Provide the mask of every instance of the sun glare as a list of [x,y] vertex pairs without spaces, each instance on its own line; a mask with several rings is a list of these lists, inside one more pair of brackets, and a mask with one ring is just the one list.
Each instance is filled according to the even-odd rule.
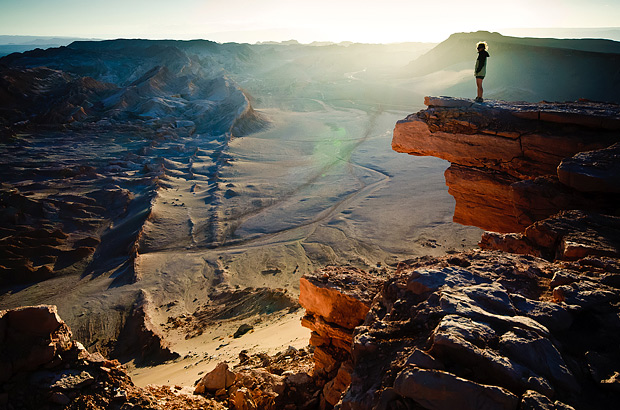
[[247,42],[297,40],[303,43],[317,41],[385,43],[412,41],[441,42],[453,33],[482,30],[499,31],[503,28],[542,28],[615,27],[620,19],[620,3],[613,4],[605,0],[593,0],[589,2],[551,0],[547,2],[531,0],[489,1],[482,0],[474,5],[454,0],[445,0],[439,4],[398,0],[380,2],[364,0],[316,0],[312,2],[289,0],[266,0],[259,2],[240,0],[215,1],[181,0],[175,3],[153,0],[145,8],[145,1],[130,2],[119,0],[111,0],[84,8],[77,0],[59,0],[55,3],[36,0],[23,0],[3,5],[0,20],[1,34],[18,35],[63,36],[94,38],[119,38],[184,39],[203,38],[223,42]]

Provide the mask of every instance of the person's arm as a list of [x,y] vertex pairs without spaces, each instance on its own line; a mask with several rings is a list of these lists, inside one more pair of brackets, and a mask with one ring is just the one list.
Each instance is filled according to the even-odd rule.
[[485,56],[481,53],[479,53],[477,60],[476,69],[475,75],[476,73],[476,75],[482,70],[485,65],[486,61],[486,56]]

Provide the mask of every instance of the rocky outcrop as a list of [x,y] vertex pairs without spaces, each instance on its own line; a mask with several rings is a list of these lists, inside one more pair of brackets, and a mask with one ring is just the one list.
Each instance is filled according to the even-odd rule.
[[[351,362],[350,385],[336,403],[341,409],[560,409],[596,409],[620,399],[618,385],[620,358],[617,351],[620,307],[620,250],[618,217],[570,208],[616,208],[609,195],[611,184],[597,183],[596,194],[582,195],[583,185],[563,183],[581,179],[575,173],[594,174],[586,169],[593,164],[573,165],[579,157],[612,158],[597,168],[605,168],[603,180],[613,180],[614,148],[605,149],[618,138],[618,107],[604,104],[514,104],[494,103],[477,106],[465,100],[427,98],[428,109],[398,123],[394,132],[393,149],[417,155],[432,155],[452,161],[445,178],[456,201],[455,220],[508,233],[486,232],[480,246],[492,250],[478,250],[436,258],[424,257],[400,263],[393,277],[368,279],[367,274],[341,267],[330,286],[330,272],[301,279],[308,295],[323,295],[327,287],[331,293],[320,301],[323,307],[357,291],[341,283],[360,284],[358,289],[371,304],[357,304],[357,315],[345,310],[347,317],[366,317],[363,323],[354,328],[350,352],[329,362],[332,369]],[[333,317],[329,307],[324,312],[309,301],[301,303],[311,316]],[[556,169],[563,160],[572,176],[557,178]],[[316,338],[321,341],[349,341],[331,329],[332,337]],[[566,158],[588,149],[601,151]]]
[[[434,156],[450,161],[452,166],[446,171],[446,182],[456,201],[454,221],[498,232],[519,232],[533,223],[566,209],[593,209],[605,212],[614,212],[617,208],[609,199],[608,192],[614,192],[617,170],[613,159],[616,148],[605,149],[620,139],[620,105],[586,102],[571,103],[510,103],[495,101],[476,104],[469,100],[444,97],[425,97],[428,108],[399,121],[394,130],[392,147],[395,151],[417,155]],[[577,165],[578,161],[589,163],[589,168]],[[594,151],[584,158],[583,151]]]
[[55,306],[42,306],[26,307],[8,311],[0,311],[0,382],[6,382],[16,375],[30,372],[79,347],[72,342],[70,329],[59,317]]
[[485,232],[479,244],[482,249],[499,250],[513,253],[540,256],[552,260],[576,260],[591,256],[605,256],[618,257],[620,253],[620,218],[616,216],[601,215],[582,211],[563,211],[553,216],[535,223],[525,229],[524,233],[512,234],[502,234],[494,232]]
[[244,350],[239,354],[240,363],[231,368],[228,363],[221,362],[210,372],[197,381],[194,393],[212,398],[230,408],[238,410],[275,409],[298,409],[311,410],[319,408],[319,395],[323,386],[320,379],[311,377],[310,373],[313,366],[312,355],[305,349],[296,349],[290,346],[286,351],[270,356],[264,353],[249,355]]
[[[480,246],[491,250],[478,250],[436,258],[424,257],[399,263],[396,274],[365,290],[366,297],[372,300],[370,310],[359,307],[366,320],[354,329],[351,350],[351,384],[338,401],[341,409],[482,409],[597,409],[620,400],[619,378],[620,356],[617,352],[620,309],[620,227],[617,216],[573,209],[615,209],[613,183],[599,181],[613,181],[615,146],[607,149],[618,137],[618,106],[586,103],[561,105],[492,103],[478,106],[464,100],[426,98],[429,108],[398,123],[394,132],[393,149],[417,155],[432,155],[452,161],[445,178],[456,201],[455,220],[507,233],[486,232]],[[596,194],[583,195],[584,181],[594,174]],[[340,271],[340,276],[355,284],[357,271]],[[598,166],[593,158],[604,158]],[[360,282],[369,282],[362,274]],[[590,169],[604,170],[598,174]]]
[[564,184],[582,192],[611,192],[616,193],[620,192],[620,143],[617,143],[605,149],[583,152],[569,158],[564,159],[558,167],[558,176],[560,181]]
[[[368,311],[365,304],[359,303],[357,317],[367,312],[364,322],[354,329],[350,357],[332,360],[331,368],[341,367],[351,359],[350,385],[342,396],[334,395],[342,409],[365,409],[422,408],[426,409],[483,408],[506,409],[541,408],[594,409],[619,399],[616,379],[620,361],[616,347],[619,342],[617,317],[620,300],[619,259],[591,257],[574,262],[551,262],[530,256],[520,256],[494,251],[472,251],[439,258],[425,257],[400,263],[396,274],[389,279],[369,278],[367,274],[351,268],[339,268],[301,279],[318,285],[305,290],[310,294],[323,293],[323,288],[330,287],[331,301],[345,298],[356,291],[372,302]],[[332,274],[336,282],[328,286]],[[325,364],[316,358],[317,367]],[[344,340],[332,335],[332,340]]]
[[32,409],[53,408],[76,409],[115,409],[140,407],[151,409],[190,408],[223,409],[221,405],[207,398],[183,395],[162,387],[139,388],[134,385],[123,367],[118,361],[105,359],[100,353],[89,353],[80,343],[73,339],[71,331],[65,322],[59,317],[55,306],[41,305],[0,311],[0,409]]
[[314,348],[314,377],[326,380],[321,397],[324,406],[332,406],[338,403],[342,394],[351,382],[352,365],[351,360],[351,349],[354,329],[362,324],[371,305],[372,300],[382,282],[380,278],[355,268],[328,267],[312,274],[306,275],[300,279],[300,303],[306,310],[306,314],[302,320],[302,325],[312,330],[310,343]]

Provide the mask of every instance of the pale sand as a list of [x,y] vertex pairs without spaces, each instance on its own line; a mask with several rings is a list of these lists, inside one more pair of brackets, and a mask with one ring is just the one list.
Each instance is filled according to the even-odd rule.
[[209,329],[200,336],[186,341],[181,335],[170,336],[166,339],[174,343],[175,349],[183,358],[176,361],[153,367],[143,367],[137,368],[129,364],[128,368],[133,381],[137,386],[145,386],[149,384],[191,386],[206,373],[213,369],[220,362],[225,361],[232,365],[237,364],[239,353],[243,350],[247,350],[249,354],[263,352],[272,355],[278,352],[284,351],[290,346],[300,349],[307,346],[310,335],[309,329],[301,327],[300,321],[303,314],[301,310],[295,313],[282,315],[273,314],[278,317],[268,319],[262,323],[255,325],[253,330],[238,338],[232,337],[239,324],[227,324]]
[[[451,223],[454,203],[445,186],[443,172],[448,163],[434,158],[423,158],[394,153],[390,147],[392,126],[406,113],[369,113],[353,110],[335,110],[326,107],[322,112],[299,113],[265,110],[265,114],[274,122],[272,129],[231,141],[229,149],[231,164],[222,169],[217,197],[209,197],[206,184],[183,178],[179,164],[178,175],[168,179],[169,188],[160,191],[142,241],[144,252],[136,261],[141,287],[148,289],[154,300],[153,320],[174,350],[186,358],[177,362],[146,368],[131,368],[131,373],[138,385],[157,383],[191,384],[223,359],[234,363],[241,350],[275,352],[289,346],[302,347],[308,344],[309,332],[299,325],[300,313],[279,317],[275,314],[259,323],[255,331],[238,339],[230,337],[240,324],[257,319],[225,323],[206,329],[201,336],[186,340],[184,332],[166,331],[164,325],[168,318],[191,313],[204,303],[216,285],[285,288],[296,297],[300,276],[327,264],[352,264],[368,269],[417,255],[440,255],[448,251],[474,247],[480,237],[480,230]],[[211,249],[202,246],[214,242],[219,245]],[[173,299],[174,306],[164,307]]]

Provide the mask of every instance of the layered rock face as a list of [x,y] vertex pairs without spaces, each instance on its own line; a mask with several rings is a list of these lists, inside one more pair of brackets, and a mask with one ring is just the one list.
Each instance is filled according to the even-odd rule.
[[352,371],[351,350],[354,329],[362,324],[371,305],[372,300],[382,282],[380,278],[355,268],[328,267],[312,274],[306,275],[300,279],[300,303],[306,310],[306,314],[302,320],[302,325],[312,330],[310,343],[314,348],[314,377],[326,380],[321,397],[323,405],[337,405],[341,395],[350,384]]
[[66,355],[66,353],[77,347],[71,340],[71,333],[68,327],[59,317],[54,306],[37,306],[20,308],[10,311],[0,311],[0,382],[4,383],[21,372],[29,372],[52,361],[57,356]]
[[[587,102],[565,103],[508,103],[495,101],[476,104],[469,100],[440,97],[425,97],[428,108],[399,121],[395,127],[392,146],[395,151],[415,155],[434,156],[450,161],[451,165],[445,174],[450,193],[456,198],[454,221],[498,232],[521,232],[524,228],[561,210],[572,209],[592,209],[615,212],[617,208],[609,198],[611,192],[616,199],[618,171],[614,161],[618,147],[605,149],[620,139],[620,105]],[[590,164],[588,168],[578,165],[580,159]],[[604,149],[601,153],[579,154]]]
[[[539,258],[486,251],[471,251],[439,258],[421,258],[401,263],[396,274],[388,279],[371,278],[355,269],[345,268],[301,279],[318,285],[306,287],[306,300],[320,299],[325,287],[331,287],[331,301],[346,298],[356,290],[372,302],[364,323],[354,329],[350,356],[331,364],[332,368],[343,367],[351,360],[350,386],[338,402],[342,409],[482,409],[598,409],[620,399],[618,378],[620,363],[617,347],[619,342],[620,262],[615,258],[589,258],[574,262],[548,262]],[[358,302],[358,312],[346,316],[354,317],[367,311],[365,304]],[[312,304],[302,302],[312,317]],[[321,348],[320,343],[314,335],[311,343]],[[340,335],[332,330],[332,344]],[[317,367],[322,364],[314,352]],[[332,274],[335,279],[333,286],[329,285]],[[321,305],[338,305],[334,302]]]
[[563,211],[549,218],[537,222],[526,228],[523,233],[511,234],[502,234],[495,232],[487,232],[483,233],[479,246],[484,249],[494,249],[513,253],[539,256],[551,260],[577,260],[591,256],[616,256],[620,254],[620,218],[616,216],[604,215],[576,210]]
[[558,167],[558,177],[562,183],[579,191],[586,192],[611,192],[616,193],[620,192],[620,144],[616,143],[608,148],[594,151],[580,153],[570,158],[564,159]]

